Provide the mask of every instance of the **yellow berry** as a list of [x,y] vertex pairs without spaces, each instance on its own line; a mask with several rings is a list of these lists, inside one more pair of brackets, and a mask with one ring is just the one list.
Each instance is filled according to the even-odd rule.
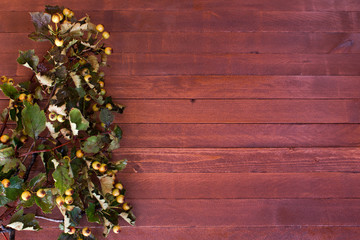
[[56,203],[59,205],[63,205],[65,202],[64,203],[64,198],[62,196],[58,196],[56,199]]
[[74,190],[71,188],[70,188],[65,191],[65,195],[70,196],[72,196],[74,194]]
[[56,13],[56,15],[58,15],[60,19],[60,21],[62,21],[64,17],[62,13]]
[[68,16],[71,12],[68,8],[64,8],[63,10],[63,14],[66,16]]
[[6,81],[7,83],[8,78],[5,76],[1,76],[1,82],[5,83]]
[[117,225],[113,227],[113,231],[116,235],[117,234],[121,232],[121,227],[118,225]]
[[24,93],[22,93],[23,94],[20,94],[18,99],[20,100],[18,101],[24,101],[27,97],[28,96]]
[[76,151],[76,157],[78,158],[82,158],[84,155],[83,151],[79,149],[79,150]]
[[61,123],[65,121],[66,120],[65,116],[59,114],[58,116],[57,114],[57,121]]
[[55,112],[51,112],[50,114],[49,112],[49,120],[51,121],[55,121],[57,118],[57,114]]
[[105,164],[101,164],[100,169],[99,167],[99,172],[104,173],[107,171],[107,165]]
[[69,156],[64,156],[63,159],[69,162],[71,161],[71,160]]
[[105,31],[105,32],[102,33],[102,35],[104,39],[108,39],[110,36],[110,34],[109,33]]
[[67,211],[71,211],[76,207],[73,205],[70,205],[66,206]]
[[27,191],[25,191],[21,194],[21,198],[25,201],[29,200],[31,197],[31,193],[30,192],[26,190]]
[[91,230],[87,227],[86,227],[82,229],[82,234],[86,237],[90,236],[91,234]]
[[85,95],[84,98],[85,101],[91,101],[91,99],[90,95]]
[[93,111],[96,112],[100,110],[97,104],[94,104],[92,107]]
[[66,196],[65,199],[65,203],[68,204],[72,204],[74,200],[72,196]]
[[74,12],[72,11],[71,10],[67,16],[68,18],[72,18],[74,16]]
[[109,110],[112,110],[113,108],[111,103],[107,103],[109,104],[106,104],[106,108]]
[[106,128],[105,122],[104,124],[102,121],[101,126],[101,127]]
[[1,182],[4,187],[4,188],[8,188],[10,185],[10,180],[8,179],[3,179]]
[[120,183],[116,183],[115,186],[115,188],[122,190],[123,190],[123,185]]
[[34,101],[33,100],[33,95],[31,94],[29,94],[25,97],[27,97],[27,101],[30,102]]
[[84,68],[83,70],[82,68],[81,75],[84,76],[91,74],[90,73],[89,69],[88,68]]
[[116,197],[116,201],[120,204],[123,204],[124,202],[124,195],[120,195]]
[[39,189],[36,193],[36,195],[40,198],[41,198],[45,197],[46,193],[47,192],[43,189]]
[[86,82],[90,82],[92,77],[91,75],[86,75],[85,77],[84,75],[84,79]]
[[80,65],[82,65],[86,64],[86,60],[84,59],[80,59],[79,61]]
[[76,228],[72,226],[71,226],[67,229],[69,229],[68,234],[72,235],[75,234],[76,230]]
[[106,53],[104,54],[111,55],[112,53],[112,48],[110,47],[106,47],[104,51]]
[[112,195],[116,197],[120,195],[120,190],[116,188],[112,190]]
[[98,82],[100,87],[103,88],[104,86],[104,82],[102,81],[100,81]]
[[7,134],[3,134],[0,138],[0,140],[3,144],[4,143],[8,142],[10,138]]
[[124,203],[122,206],[122,208],[126,211],[130,210],[130,205],[129,207],[128,203]]
[[52,19],[51,19],[53,23],[59,23],[60,22],[60,18],[59,15],[55,14],[53,16],[52,14]]
[[55,45],[59,47],[62,47],[64,42],[64,41],[57,38],[55,40]]
[[14,84],[14,80],[12,78],[8,78],[10,79],[7,79],[7,83],[11,85],[12,85]]
[[104,30],[104,26],[102,24],[98,24],[96,27],[96,30],[99,32],[103,32]]
[[105,95],[106,94],[106,90],[102,88],[100,91],[100,95]]
[[23,143],[25,143],[27,140],[27,136],[24,135],[20,137],[20,141]]
[[99,170],[101,166],[101,163],[97,161],[94,161],[92,164],[92,168],[95,170]]

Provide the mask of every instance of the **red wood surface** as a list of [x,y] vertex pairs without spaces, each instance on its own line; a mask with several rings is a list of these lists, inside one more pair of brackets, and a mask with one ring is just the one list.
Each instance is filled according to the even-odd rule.
[[[42,11],[45,4],[64,5],[73,9],[78,17],[87,12],[95,23],[102,23],[112,35],[107,42],[115,51],[109,59],[110,69],[106,70],[106,90],[118,102],[128,106],[124,114],[115,119],[124,132],[121,148],[114,153],[114,159],[128,159],[128,168],[117,177],[126,185],[128,199],[138,217],[137,227],[127,227],[125,222],[121,235],[110,234],[109,239],[179,239],[216,240],[220,239],[319,240],[328,239],[332,240],[357,239],[360,232],[360,147],[360,76],[360,2],[352,0],[224,0],[152,0],[121,0],[35,1],[3,0],[0,10],[0,75],[14,76],[16,83],[32,76],[30,71],[16,64],[18,50],[34,49],[41,56],[50,45],[30,41],[26,37],[33,29],[28,11]],[[17,234],[17,240],[57,239],[59,232],[57,224],[40,220],[44,230],[38,233],[25,232]],[[93,231],[101,235],[102,227],[91,224]],[[0,94],[0,109],[8,104]],[[36,161],[37,168],[42,169],[42,161]],[[52,217],[62,218],[55,210]]]

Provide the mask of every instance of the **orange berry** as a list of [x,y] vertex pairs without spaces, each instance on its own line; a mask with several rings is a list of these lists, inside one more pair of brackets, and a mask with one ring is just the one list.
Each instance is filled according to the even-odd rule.
[[24,93],[22,93],[23,94],[20,94],[18,99],[20,100],[18,101],[24,101],[27,97],[28,96]]
[[67,229],[69,229],[68,234],[72,235],[75,234],[76,230],[76,228],[72,226],[71,226]]
[[122,208],[126,211],[130,210],[130,205],[129,207],[128,203],[124,203],[122,206]]
[[119,204],[123,204],[124,202],[124,195],[120,195],[116,197],[116,200]]
[[90,236],[91,234],[91,230],[87,227],[86,227],[82,229],[82,234],[86,237]]
[[117,234],[121,232],[121,227],[118,225],[117,225],[113,227],[113,231],[116,235]]
[[99,32],[103,32],[104,30],[104,26],[102,24],[98,24],[96,27],[96,30]]
[[10,138],[7,134],[3,134],[0,138],[0,141],[3,143],[7,143],[8,142]]
[[108,39],[110,36],[110,34],[109,33],[105,31],[105,32],[102,33],[102,35],[104,39]]
[[122,190],[123,189],[123,185],[120,183],[116,183],[115,186],[115,188]]
[[94,161],[92,164],[92,168],[95,170],[99,170],[101,166],[101,163],[97,161]]
[[112,53],[112,48],[110,47],[106,47],[104,51],[106,53],[104,54],[111,55]]
[[25,191],[21,194],[21,198],[25,201],[29,200],[31,197],[31,193],[30,192],[26,190],[27,191]]
[[4,179],[0,182],[3,184],[4,188],[8,188],[10,185],[10,180],[8,179]]
[[40,198],[44,198],[46,195],[46,191],[43,189],[39,189],[36,193],[36,195]]
[[107,171],[107,165],[105,164],[101,164],[100,169],[99,167],[99,172],[104,173]]
[[82,158],[84,155],[83,151],[79,149],[78,151],[77,149],[76,156],[78,158]]
[[120,190],[116,188],[112,190],[112,195],[116,197],[120,195]]
[[74,194],[74,190],[71,188],[70,188],[65,191],[65,195],[70,196],[72,196]]

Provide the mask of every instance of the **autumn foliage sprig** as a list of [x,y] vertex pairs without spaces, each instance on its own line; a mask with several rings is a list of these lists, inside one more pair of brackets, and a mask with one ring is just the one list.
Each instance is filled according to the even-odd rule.
[[[29,80],[16,85],[11,78],[2,77],[1,91],[10,99],[9,105],[1,114],[3,126],[0,132],[0,206],[5,206],[8,210],[1,216],[3,224],[12,215],[6,227],[18,230],[39,230],[40,226],[34,214],[24,214],[24,209],[36,205],[45,213],[50,213],[57,206],[64,218],[59,227],[63,232],[58,239],[96,239],[89,227],[78,228],[81,217],[86,216],[88,222],[94,222],[104,225],[103,236],[107,236],[112,229],[117,234],[120,230],[118,222],[119,216],[131,224],[135,224],[135,217],[131,211],[132,207],[125,201],[125,190],[123,184],[116,180],[116,173],[126,167],[126,160],[111,161],[111,152],[119,147],[119,141],[122,137],[122,132],[119,126],[112,124],[114,120],[114,113],[122,113],[125,107],[114,102],[111,97],[106,95],[104,73],[99,69],[107,64],[107,58],[113,51],[102,42],[111,36],[101,24],[97,25],[90,22],[89,15],[77,20],[70,9],[56,6],[45,6],[45,12],[32,12],[31,17],[36,30],[28,36],[34,41],[50,41],[51,47],[40,62],[34,50],[20,51],[17,62],[33,71],[33,77]],[[38,164],[39,168],[33,168],[35,160],[41,160],[42,164]],[[16,123],[10,125],[8,121]]]

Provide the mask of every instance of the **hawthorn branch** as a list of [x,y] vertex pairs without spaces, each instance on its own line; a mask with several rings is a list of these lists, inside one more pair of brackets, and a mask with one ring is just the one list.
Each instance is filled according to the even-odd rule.
[[6,127],[8,119],[9,119],[9,112],[8,112],[4,120],[2,127],[0,131],[0,136],[4,134],[3,133]]
[[28,178],[31,170],[31,169],[33,166],[38,155],[37,153],[34,153],[33,152],[31,161],[25,173],[24,177],[24,181],[25,183]]
[[11,228],[7,227],[3,225],[1,225],[0,230],[1,233],[9,233],[9,240],[15,240],[15,230]]

